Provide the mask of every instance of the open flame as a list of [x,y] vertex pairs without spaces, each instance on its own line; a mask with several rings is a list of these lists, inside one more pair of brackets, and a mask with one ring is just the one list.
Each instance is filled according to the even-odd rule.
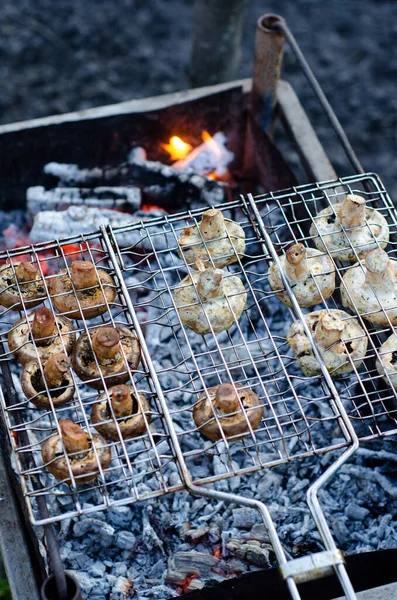
[[175,161],[183,159],[189,154],[193,147],[189,144],[181,139],[180,137],[175,135],[171,137],[168,144],[160,144],[170,155],[171,161]]
[[170,154],[170,158],[173,163],[173,167],[181,170],[186,169],[190,169],[209,178],[227,181],[229,173],[227,165],[233,160],[234,154],[226,147],[227,138],[224,133],[218,132],[211,136],[209,132],[204,130],[202,133],[202,143],[194,148],[179,137],[177,136],[172,136],[168,144],[161,144],[164,149]]

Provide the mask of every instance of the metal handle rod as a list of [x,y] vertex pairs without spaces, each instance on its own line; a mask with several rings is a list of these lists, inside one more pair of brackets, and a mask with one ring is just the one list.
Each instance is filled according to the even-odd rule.
[[353,149],[341,124],[326,97],[319,83],[306,60],[295,38],[284,19],[280,15],[277,20],[273,20],[267,27],[281,30],[288,42],[297,60],[322,107],[347,156],[352,166],[358,174],[364,174],[364,170],[356,154]]
[[[278,561],[280,565],[287,564],[287,559],[270,514],[265,504],[257,500],[251,499],[234,494],[222,492],[193,484],[185,460],[174,425],[155,367],[153,363],[141,328],[119,265],[106,228],[102,226],[101,231],[111,259],[114,265],[115,273],[119,282],[129,313],[133,322],[138,339],[160,403],[162,408],[164,417],[172,443],[173,449],[177,458],[179,471],[186,488],[192,494],[230,503],[234,503],[253,508],[259,511],[266,528]],[[302,600],[293,577],[289,577],[286,582],[293,600]]]
[[[254,214],[267,248],[279,270],[283,285],[289,296],[295,316],[300,320],[313,349],[316,358],[320,366],[324,378],[333,397],[339,415],[351,440],[351,445],[318,479],[309,489],[307,495],[307,501],[317,528],[327,549],[332,551],[337,548],[326,520],[318,499],[318,492],[347,460],[355,453],[359,446],[359,440],[328,370],[312,338],[311,333],[304,316],[282,267],[275,248],[267,231],[264,222],[252,195],[247,195],[250,207]],[[356,596],[343,564],[335,567],[339,579],[348,600],[356,600]]]

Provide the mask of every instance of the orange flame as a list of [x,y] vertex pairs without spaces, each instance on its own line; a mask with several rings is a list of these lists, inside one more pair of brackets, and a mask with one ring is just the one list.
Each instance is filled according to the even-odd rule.
[[221,554],[220,550],[219,549],[214,552],[214,556],[215,558],[219,558]]
[[180,137],[175,135],[170,138],[169,144],[160,144],[170,155],[171,161],[174,161],[184,159],[189,153],[192,149],[191,145],[183,141]]

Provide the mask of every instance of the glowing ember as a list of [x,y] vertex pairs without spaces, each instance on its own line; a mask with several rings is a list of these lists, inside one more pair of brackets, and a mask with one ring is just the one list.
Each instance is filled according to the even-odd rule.
[[176,136],[172,136],[170,139],[169,144],[160,144],[170,155],[171,160],[174,161],[184,159],[189,153],[192,149],[191,145],[183,141],[180,137]]

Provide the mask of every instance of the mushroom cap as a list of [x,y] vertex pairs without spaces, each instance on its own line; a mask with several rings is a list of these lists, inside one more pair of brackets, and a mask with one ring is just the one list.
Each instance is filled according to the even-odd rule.
[[389,227],[387,222],[383,215],[378,211],[374,209],[365,207],[365,225],[356,226],[343,231],[338,215],[343,203],[335,203],[332,207],[327,207],[318,213],[311,226],[310,233],[317,248],[322,251],[328,250],[332,255],[333,259],[337,259],[343,261],[356,261],[357,256],[362,257],[366,255],[369,251],[379,246],[385,248],[389,240]]
[[233,438],[229,441],[235,441],[242,438],[250,433],[247,421],[248,420],[253,430],[257,429],[263,415],[263,408],[257,395],[249,388],[245,388],[240,384],[235,384],[244,412],[239,404],[238,412],[223,415],[214,405],[214,401],[219,385],[208,388],[208,394],[212,400],[209,400],[205,392],[200,395],[193,409],[193,419],[201,434],[211,440],[216,441],[222,438],[222,434],[214,415],[216,410],[220,425],[226,438]]
[[179,237],[178,242],[181,248],[180,255],[183,259],[182,253],[188,264],[193,264],[197,259],[201,259],[205,262],[209,262],[211,258],[215,267],[220,268],[224,267],[237,261],[245,252],[245,233],[242,227],[237,223],[228,219],[224,219],[225,232],[219,237],[212,240],[206,240],[204,245],[202,236],[197,226],[187,227]]
[[105,271],[101,269],[97,269],[97,273],[103,288],[103,293],[99,283],[96,287],[80,290],[73,290],[73,286],[66,269],[54,276],[50,283],[50,289],[51,299],[59,313],[65,314],[70,318],[81,320],[83,317],[87,319],[96,317],[106,312],[109,304],[113,303],[116,297],[116,289],[115,284],[111,276]]
[[[144,412],[148,425],[151,421],[151,416],[150,405],[146,397],[142,392],[138,392],[138,399],[137,401],[133,386],[128,386],[135,406],[136,412],[130,416],[118,418],[117,421],[123,439],[128,439],[140,436],[146,432],[147,428],[143,414]],[[109,388],[108,393],[104,392],[98,397],[98,402],[93,405],[91,416],[91,420],[99,433],[106,439],[116,441],[120,439],[116,424],[109,409],[107,395],[111,397],[113,388]]]
[[[313,335],[319,319],[325,314],[334,315],[343,321],[344,328],[341,334],[341,342],[333,344],[327,348],[323,348],[317,344],[318,349],[330,374],[334,376],[352,372],[354,368],[349,359],[350,357],[356,368],[360,366],[366,354],[368,341],[365,332],[356,319],[342,310],[333,309],[314,311],[304,317]],[[305,375],[310,376],[322,375],[320,366],[314,354],[310,343],[304,331],[302,323],[298,319],[291,327],[287,336],[287,342],[294,352],[297,363]]]
[[396,275],[396,289],[392,291],[387,288],[378,287],[374,291],[374,286],[369,283],[366,278],[366,274],[367,268],[364,262],[358,262],[349,269],[343,277],[341,286],[340,286],[342,302],[343,306],[348,308],[358,314],[362,314],[365,319],[374,324],[388,326],[390,318],[391,325],[397,325],[397,260],[390,259]]
[[[124,383],[130,378],[122,353],[118,354],[115,358],[104,361],[99,371],[96,362],[91,343],[88,337],[87,333],[83,333],[76,342],[72,357],[72,361],[74,369],[78,376],[90,386],[95,389],[103,389],[103,383],[100,375],[102,374],[105,381],[106,387]],[[141,352],[139,343],[135,334],[125,327],[121,325],[115,325],[120,335],[120,343],[123,349],[129,368],[133,371],[137,369],[141,359]],[[90,334],[91,338],[100,327],[90,329]]]
[[[96,478],[99,472],[99,465],[93,447],[95,447],[102,469],[106,469],[111,460],[111,451],[106,441],[98,432],[92,435],[90,449],[84,453],[80,452],[68,457],[73,475],[76,479],[76,484],[82,484],[90,481]],[[67,461],[62,440],[59,434],[55,434],[44,441],[42,448],[42,457],[44,464],[50,473],[65,483],[71,483]]]
[[380,347],[378,352],[380,359],[376,359],[376,369],[383,379],[388,385],[392,384],[393,388],[397,390],[397,330],[395,330]]
[[61,406],[70,402],[74,396],[75,388],[72,376],[70,372],[66,372],[60,386],[51,393],[51,386],[48,386],[51,394],[51,401],[50,400],[45,389],[39,364],[37,360],[32,360],[25,365],[21,377],[21,381],[22,389],[26,397],[34,404],[38,407],[43,409],[47,409],[51,408],[51,403],[55,407]]
[[211,331],[211,325],[214,332],[218,333],[222,331],[227,330],[240,318],[246,304],[247,296],[243,283],[237,276],[229,276],[227,272],[224,272],[223,283],[224,296],[204,301],[200,299],[194,286],[199,282],[200,272],[193,272],[182,280],[175,290],[174,295],[175,303],[181,320],[184,326],[191,329],[198,334],[205,335]]
[[[309,271],[297,280],[292,283],[294,295],[300,306],[306,308],[320,303],[331,296],[335,288],[335,267],[331,258],[318,249],[306,248],[306,255]],[[286,305],[291,307],[291,302],[287,292],[285,291],[277,265],[274,262],[269,269],[269,283],[272,290],[276,292],[277,297]],[[285,273],[287,258],[285,254],[280,257],[281,267]]]
[[16,284],[14,272],[15,268],[19,265],[21,261],[13,262],[14,271],[9,264],[3,265],[0,269],[0,305],[13,310],[18,311],[23,310],[23,305],[21,301],[21,296],[26,309],[30,309],[42,303],[46,300],[46,287],[41,275],[36,280],[29,282],[19,282],[20,293]]
[[47,345],[34,345],[31,340],[31,336],[30,332],[35,312],[31,312],[27,318],[23,317],[14,323],[8,335],[8,342],[9,348],[19,362],[24,365],[33,360],[40,360],[43,365],[53,354],[62,353],[71,354],[76,338],[73,325],[69,319],[63,316],[55,315],[55,320],[62,335],[59,335],[57,330],[51,342]]

